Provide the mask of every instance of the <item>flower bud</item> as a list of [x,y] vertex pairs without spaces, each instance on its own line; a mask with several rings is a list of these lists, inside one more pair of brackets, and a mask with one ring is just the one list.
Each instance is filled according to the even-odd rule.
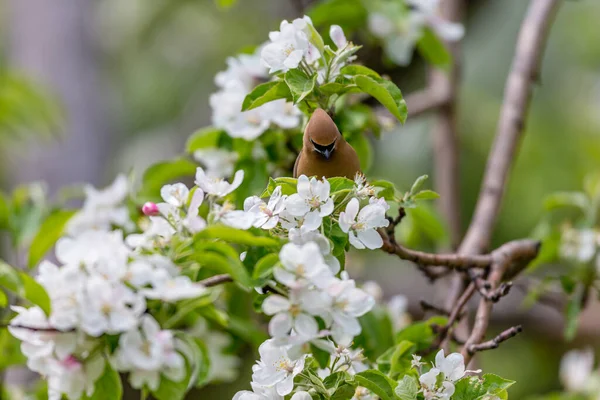
[[159,214],[159,210],[157,205],[155,203],[151,202],[147,202],[143,205],[142,210],[142,212],[147,216],[155,216]]

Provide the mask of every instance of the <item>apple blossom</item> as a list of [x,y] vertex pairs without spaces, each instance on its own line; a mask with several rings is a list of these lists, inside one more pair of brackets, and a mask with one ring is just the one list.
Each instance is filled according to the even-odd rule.
[[209,178],[201,167],[198,167],[196,171],[195,183],[207,194],[218,197],[223,197],[232,192],[240,186],[244,178],[244,170],[238,170],[235,174],[232,183],[230,183],[221,178]]
[[339,222],[340,227],[344,232],[349,233],[349,240],[352,245],[358,249],[362,249],[366,248],[373,249],[379,248],[383,245],[383,241],[376,229],[382,227],[387,227],[389,223],[385,216],[385,208],[378,204],[370,204],[364,207],[359,211],[359,200],[353,197],[347,205],[345,211],[340,213]]
[[302,217],[313,220],[318,221],[318,226],[321,225],[322,218],[331,214],[334,209],[334,200],[329,196],[330,192],[330,185],[327,179],[318,180],[314,177],[310,179],[303,174],[298,178],[297,185],[297,193],[288,196],[285,202],[286,211],[291,215],[295,217]]
[[271,42],[264,47],[261,52],[261,58],[264,65],[270,68],[270,73],[281,71],[285,72],[290,69],[297,68],[301,62],[308,54],[310,44],[307,36],[304,31],[306,20],[297,19],[291,23],[285,20],[281,23],[279,31],[270,32],[269,37]]
[[252,226],[265,229],[271,229],[275,227],[279,221],[279,214],[283,211],[285,206],[284,202],[287,196],[282,196],[281,192],[281,188],[279,185],[273,192],[267,204],[256,196],[247,198],[244,203],[244,211],[256,214],[255,215],[255,220]]
[[274,386],[278,395],[285,396],[292,392],[294,383],[294,379],[304,368],[305,356],[295,359],[291,359],[288,354],[286,347],[280,347],[273,344],[272,340],[268,340],[259,346],[260,361],[254,366],[252,378],[256,384],[269,387]]
[[238,158],[238,153],[233,152],[218,148],[210,148],[208,149],[199,149],[194,152],[194,158],[204,166],[206,175],[211,178],[224,178],[232,175],[234,171],[234,165]]
[[281,283],[289,287],[294,288],[306,285],[310,283],[318,287],[324,287],[328,285],[333,276],[329,267],[324,261],[323,257],[319,248],[315,243],[311,242],[301,246],[290,243],[283,246],[279,254],[281,265],[275,268],[273,273],[276,280]]
[[577,393],[585,392],[592,374],[594,363],[594,351],[590,348],[583,350],[572,350],[565,354],[561,360],[560,365],[560,372],[559,374],[560,380],[567,391]]
[[147,202],[143,205],[142,210],[142,212],[147,216],[155,216],[159,214],[159,210],[156,204],[152,202]]

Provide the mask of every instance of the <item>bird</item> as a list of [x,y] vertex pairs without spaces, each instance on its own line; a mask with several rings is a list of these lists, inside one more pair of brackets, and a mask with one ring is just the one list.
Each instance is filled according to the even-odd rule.
[[297,178],[302,175],[309,177],[314,176],[318,178],[345,177],[349,179],[354,179],[357,173],[361,173],[359,159],[355,150],[345,139],[328,113],[321,108],[317,108],[310,118],[304,132],[302,149],[296,160],[293,171],[293,177]]

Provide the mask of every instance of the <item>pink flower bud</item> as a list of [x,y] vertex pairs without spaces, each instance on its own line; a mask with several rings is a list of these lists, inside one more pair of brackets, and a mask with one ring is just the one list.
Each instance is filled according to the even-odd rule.
[[81,362],[76,358],[72,355],[70,355],[61,361],[62,366],[66,369],[71,371],[75,371],[81,368]]
[[147,202],[143,205],[142,210],[142,212],[147,216],[155,216],[159,214],[159,210],[157,205],[155,203],[151,202]]

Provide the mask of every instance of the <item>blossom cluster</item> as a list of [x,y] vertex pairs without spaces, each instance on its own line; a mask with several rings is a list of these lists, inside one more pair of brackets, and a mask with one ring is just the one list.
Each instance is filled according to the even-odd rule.
[[[302,175],[297,179],[297,193],[289,195],[282,195],[281,186],[276,187],[270,197],[268,203],[257,196],[248,197],[244,203],[244,210],[255,215],[254,226],[266,229],[273,229],[279,226],[286,233],[291,242],[300,245],[310,242],[317,242],[324,255],[329,255],[330,251],[329,241],[319,232],[321,228],[325,217],[335,217],[335,201],[330,195],[331,188],[330,184],[326,179],[320,180]],[[354,196],[346,200],[345,209],[339,213],[339,225],[342,231],[348,235],[350,243],[356,248],[361,249],[367,248],[372,249],[379,248],[384,244],[376,228],[386,227],[389,223],[385,216],[389,206],[385,200],[374,196],[374,189],[367,184],[362,175],[357,175],[353,192]],[[368,199],[368,204],[361,208],[360,201]],[[344,201],[336,207],[344,206]],[[328,257],[331,262],[336,262]]]
[[447,21],[437,14],[440,0],[404,0],[406,5],[395,2],[373,2],[368,17],[368,26],[371,33],[382,40],[384,49],[388,57],[394,62],[400,65],[408,65],[411,61],[414,48],[423,35],[425,27],[431,28],[441,39],[448,41],[458,41],[464,36],[464,27],[460,24]]
[[[45,290],[52,302],[49,316],[38,306],[28,308],[14,307],[17,316],[11,320],[9,331],[19,340],[29,368],[47,378],[50,399],[60,399],[64,395],[73,400],[94,393],[94,383],[103,373],[108,364],[117,371],[128,372],[132,387],[157,390],[163,377],[174,382],[181,382],[187,374],[182,345],[173,331],[162,328],[150,312],[152,302],[174,303],[210,295],[209,290],[184,275],[179,267],[161,251],[176,233],[194,233],[204,228],[207,222],[197,214],[204,199],[204,190],[198,187],[193,193],[183,184],[166,185],[160,190],[164,203],[147,203],[142,210],[150,217],[145,232],[128,234],[125,238],[121,229],[110,230],[115,226],[125,227],[133,223],[123,213],[123,202],[129,190],[125,178],[119,176],[113,185],[104,190],[86,188],[87,196],[83,207],[68,224],[66,235],[57,241],[55,251],[59,266],[44,260],[40,265],[36,280]],[[231,370],[237,366],[237,359],[224,355],[221,350],[228,345],[228,339],[204,326],[200,331],[205,337],[216,340],[211,349],[216,367],[222,361],[223,372],[213,370],[211,379],[232,380]],[[222,180],[209,179],[199,170],[199,182],[210,198],[227,195],[241,183],[243,173],[237,175],[232,184]],[[106,335],[119,336],[116,350],[107,355],[104,348]],[[211,201],[221,212],[215,219],[228,215],[216,201]]]
[[[212,109],[212,118],[214,126],[223,129],[229,136],[253,141],[273,125],[283,129],[291,129],[298,128],[301,122],[301,114],[297,107],[283,99],[273,101],[248,111],[242,111],[242,104],[247,94],[258,84],[270,80],[267,68],[261,64],[260,49],[253,54],[241,54],[236,57],[227,58],[227,69],[217,74],[214,81],[220,90],[210,96],[210,105]],[[204,154],[197,154],[197,158],[201,158],[204,163]]]
[[[465,369],[464,358],[460,353],[454,353],[450,354],[446,357],[443,349],[436,354],[434,363],[432,363],[432,367],[429,371],[420,374],[419,381],[423,395],[425,400],[450,400],[455,391],[455,382],[464,377],[467,372],[478,373],[482,371],[469,371]],[[420,371],[423,364],[420,356],[413,356],[413,360],[412,365]]]
[[[280,30],[271,32],[269,36],[270,41],[261,51],[262,63],[268,67],[270,73],[286,72],[292,69],[300,68],[310,76],[316,71],[318,83],[322,84],[333,81],[339,74],[342,67],[348,62],[354,59],[353,54],[358,48],[347,40],[340,26],[334,24],[330,28],[330,37],[337,49],[335,51],[328,46],[322,44],[322,40],[313,26],[312,21],[307,15],[302,18],[298,18],[290,22],[283,20],[280,25]],[[332,55],[332,61],[328,62],[324,55]]]
[[[315,242],[309,242],[303,245],[291,243],[284,245],[279,255],[280,264],[273,271],[275,280],[283,289],[280,294],[270,294],[261,305],[265,314],[273,316],[269,324],[269,333],[273,337],[261,345],[259,351],[261,358],[253,368],[252,384],[253,392],[243,391],[235,395],[236,400],[280,399],[294,391],[294,377],[302,372],[307,354],[302,351],[306,342],[330,353],[333,358],[343,357],[345,361],[337,366],[352,371],[353,361],[359,363],[363,360],[359,352],[353,352],[348,348],[353,338],[362,331],[357,318],[371,310],[375,303],[374,298],[364,291],[356,287],[355,281],[348,278],[347,274],[342,273],[342,279],[335,277],[340,268],[334,269],[326,263],[321,250]],[[293,398],[302,398],[299,391]],[[319,321],[324,324],[320,328]]]

